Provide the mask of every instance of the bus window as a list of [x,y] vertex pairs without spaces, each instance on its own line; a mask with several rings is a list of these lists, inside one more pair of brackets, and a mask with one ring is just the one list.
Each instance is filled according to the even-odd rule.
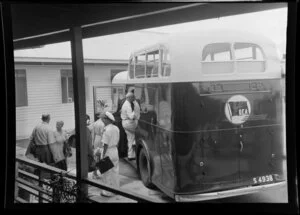
[[157,87],[151,84],[152,85],[149,85],[145,86],[145,92],[146,90],[148,95],[149,101],[149,106],[153,107],[152,108],[153,111],[154,109],[156,113],[157,111],[157,107],[156,107],[158,103],[158,91]]
[[169,130],[171,129],[171,89],[169,84],[164,84],[159,87],[159,93],[158,102],[159,100],[158,109],[158,125],[163,128]]
[[234,65],[231,52],[230,43],[212,43],[214,44],[209,44],[204,47],[202,54],[202,70],[204,74],[213,74],[230,73],[234,71]]
[[138,78],[144,78],[145,76],[145,71],[146,55],[144,54],[140,55],[135,57],[136,64],[135,65],[135,77]]
[[149,85],[145,84],[144,87],[141,88],[141,93],[138,93],[142,96],[140,98],[141,108],[142,112],[154,111],[158,111],[154,109],[157,109],[155,105],[157,105],[158,101],[158,95],[157,90],[154,85]]
[[234,45],[234,49],[236,62],[236,66],[237,72],[242,73],[247,73],[264,72],[265,70],[265,61],[263,52],[261,48],[255,44],[247,43],[235,43]]
[[129,76],[132,80],[134,77],[134,63],[133,58],[131,58],[129,64]]
[[162,52],[163,59],[162,60],[162,68],[161,73],[162,71],[162,76],[170,76],[171,70],[170,59],[170,55],[168,50],[164,49]]
[[147,78],[148,77],[157,77],[158,75],[159,56],[159,50],[157,50],[147,53],[146,71]]

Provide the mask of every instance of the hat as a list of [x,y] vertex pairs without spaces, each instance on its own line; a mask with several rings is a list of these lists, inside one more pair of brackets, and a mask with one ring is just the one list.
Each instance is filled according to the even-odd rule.
[[135,95],[131,92],[129,92],[126,94],[126,98],[131,97],[129,96],[133,96]]
[[114,116],[109,112],[107,112],[109,111],[105,112],[105,117],[106,117],[112,121],[114,122],[115,120]]

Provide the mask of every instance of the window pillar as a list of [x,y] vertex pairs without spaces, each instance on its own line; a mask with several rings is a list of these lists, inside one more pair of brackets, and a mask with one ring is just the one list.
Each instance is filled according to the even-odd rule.
[[82,31],[81,27],[72,27],[71,30],[71,42],[72,62],[73,80],[74,98],[75,120],[76,142],[76,170],[77,183],[81,188],[78,196],[76,201],[81,202],[86,198],[88,192],[86,184],[81,183],[82,179],[86,179],[88,175],[88,149],[86,129],[86,107],[84,75],[83,49],[82,44]]
[[14,205],[14,200],[15,180],[11,180],[13,175],[15,177],[15,170],[16,144],[16,119],[15,96],[15,89],[14,56],[13,49],[14,51],[12,29],[11,11],[11,7],[9,3],[0,2],[0,62],[1,86],[4,97],[4,102],[2,103],[5,107],[5,112],[3,115],[5,119],[5,123],[6,129],[4,129],[5,136],[1,136],[5,141],[4,149],[2,149],[2,156],[4,164],[4,185],[3,183],[4,193],[4,208],[12,208]]

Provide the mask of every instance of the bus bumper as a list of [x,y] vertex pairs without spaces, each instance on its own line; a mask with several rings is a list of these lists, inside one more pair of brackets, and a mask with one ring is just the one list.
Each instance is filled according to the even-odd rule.
[[284,182],[279,182],[270,184],[255,186],[250,186],[231,190],[216,192],[197,194],[186,194],[188,195],[180,194],[175,194],[175,201],[178,202],[192,202],[208,200],[217,199],[235,196],[249,194],[261,191],[263,191],[277,187],[286,185],[286,181],[282,181]]

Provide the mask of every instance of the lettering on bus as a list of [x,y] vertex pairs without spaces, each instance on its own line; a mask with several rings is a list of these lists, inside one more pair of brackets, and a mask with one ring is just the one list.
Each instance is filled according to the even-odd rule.
[[251,113],[251,108],[249,100],[244,96],[240,95],[234,95],[228,99],[225,105],[225,113],[227,120],[233,124],[241,124],[247,121]]

